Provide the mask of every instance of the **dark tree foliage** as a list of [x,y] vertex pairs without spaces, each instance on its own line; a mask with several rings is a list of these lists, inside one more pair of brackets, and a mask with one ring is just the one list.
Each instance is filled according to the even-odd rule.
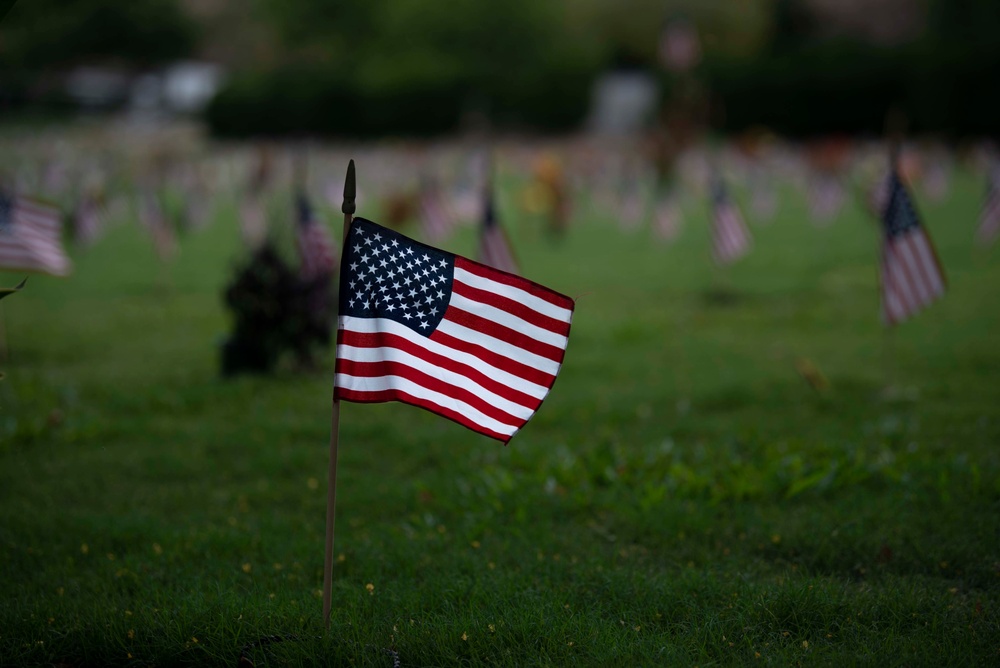
[[257,250],[246,264],[238,269],[234,278],[225,291],[225,301],[234,316],[234,330],[222,348],[221,371],[227,376],[243,373],[271,373],[284,353],[292,353],[300,364],[311,367],[313,351],[318,347],[328,347],[331,340],[334,300],[330,276],[322,277],[312,282],[303,282],[295,271],[287,265],[272,245],[268,243]]
[[53,68],[62,68],[85,62],[127,63],[141,66],[170,60],[188,55],[195,45],[197,34],[195,25],[180,8],[176,0],[27,0],[16,3],[0,25],[0,63],[5,68],[32,72]]

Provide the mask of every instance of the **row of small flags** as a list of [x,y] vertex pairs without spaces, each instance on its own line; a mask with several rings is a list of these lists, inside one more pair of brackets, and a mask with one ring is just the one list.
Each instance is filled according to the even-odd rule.
[[[883,221],[884,239],[882,255],[883,315],[887,323],[899,322],[937,298],[944,290],[943,272],[933,253],[933,247],[920,226],[897,167],[876,181],[867,194],[868,207]],[[0,267],[66,275],[72,267],[61,246],[62,211],[31,198],[4,196],[0,201]],[[752,244],[751,233],[720,172],[715,173],[709,186],[713,258],[720,264],[728,264],[747,254]],[[340,252],[303,192],[297,196],[296,245],[300,255],[302,276],[306,281],[335,273]],[[454,195],[431,179],[425,179],[419,191],[417,212],[424,238],[436,244],[446,240],[454,231],[462,215],[469,215],[468,198],[463,212],[457,214]],[[479,260],[504,272],[519,272],[513,249],[498,218],[491,186],[477,199],[482,211],[479,249]],[[162,195],[152,188],[140,188],[136,216],[149,233],[158,255],[166,261],[177,252],[176,232],[164,210]],[[93,193],[83,194],[71,217],[75,241],[87,246],[100,236],[109,209]],[[822,174],[810,180],[808,204],[814,218],[825,220],[834,215],[846,198],[846,190],[835,175]],[[246,190],[240,205],[240,221],[245,241],[253,247],[266,236],[267,225],[262,188],[259,182]],[[993,243],[1000,235],[1000,170],[992,170],[976,236],[980,243]],[[652,229],[658,237],[668,242],[678,236],[681,226],[680,197],[668,191],[652,205]],[[624,230],[639,227],[646,211],[638,178],[625,184],[617,206],[616,217]],[[760,178],[753,178],[750,203],[755,216],[773,212],[775,205],[774,189]],[[184,196],[188,220],[206,220],[209,199],[204,188],[193,187]],[[925,178],[937,189],[946,177],[928,168]]]

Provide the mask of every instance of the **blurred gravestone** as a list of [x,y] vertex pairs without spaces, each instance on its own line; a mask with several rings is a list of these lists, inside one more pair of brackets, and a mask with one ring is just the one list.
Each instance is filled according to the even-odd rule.
[[594,85],[588,125],[592,131],[603,134],[630,134],[646,128],[654,116],[658,104],[659,92],[657,83],[654,77],[642,71],[612,71],[601,76]]

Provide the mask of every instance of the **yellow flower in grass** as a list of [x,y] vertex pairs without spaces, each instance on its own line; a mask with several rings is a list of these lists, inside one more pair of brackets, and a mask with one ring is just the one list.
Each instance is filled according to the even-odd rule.
[[80,549],[81,553],[86,555],[89,551],[89,547],[87,543],[82,543]]
[[127,637],[130,639],[134,639],[135,633],[133,629],[129,629],[127,633]]
[[466,633],[464,631],[461,637],[461,638],[463,641],[467,641],[468,637]]
[[373,596],[374,590],[375,588],[373,583],[367,583],[365,587],[369,594]]
[[244,563],[242,566],[242,570],[243,572],[248,574],[252,571],[252,567],[250,563]]

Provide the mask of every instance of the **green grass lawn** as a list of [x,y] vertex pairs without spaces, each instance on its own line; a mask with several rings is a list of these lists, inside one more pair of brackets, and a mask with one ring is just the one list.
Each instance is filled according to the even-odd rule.
[[[801,196],[786,192],[778,219],[755,228],[755,252],[722,275],[711,265],[704,208],[692,200],[679,243],[660,246],[646,232],[622,233],[609,218],[584,210],[564,245],[549,244],[529,216],[516,223],[513,188],[501,201],[527,276],[578,299],[565,368],[541,411],[507,448],[429,413],[399,404],[342,406],[333,624],[324,634],[320,601],[333,355],[321,373],[219,379],[217,346],[229,327],[220,292],[241,252],[233,207],[224,209],[210,228],[184,238],[178,259],[162,268],[138,226],[118,227],[91,250],[75,255],[76,273],[67,280],[33,276],[24,291],[0,302],[8,352],[0,393],[0,665],[236,665],[243,647],[272,635],[286,639],[246,650],[256,665],[479,665],[707,666],[730,665],[986,666],[1000,664],[1000,252],[976,250],[972,242],[982,183],[965,175],[946,204],[919,203],[950,279],[948,297],[888,336],[878,321],[875,226],[853,206],[826,230],[809,225]],[[830,380],[827,390],[813,390],[796,369],[806,358]],[[449,246],[469,254],[473,235],[467,229]],[[0,285],[14,285],[21,276],[3,273]]]

